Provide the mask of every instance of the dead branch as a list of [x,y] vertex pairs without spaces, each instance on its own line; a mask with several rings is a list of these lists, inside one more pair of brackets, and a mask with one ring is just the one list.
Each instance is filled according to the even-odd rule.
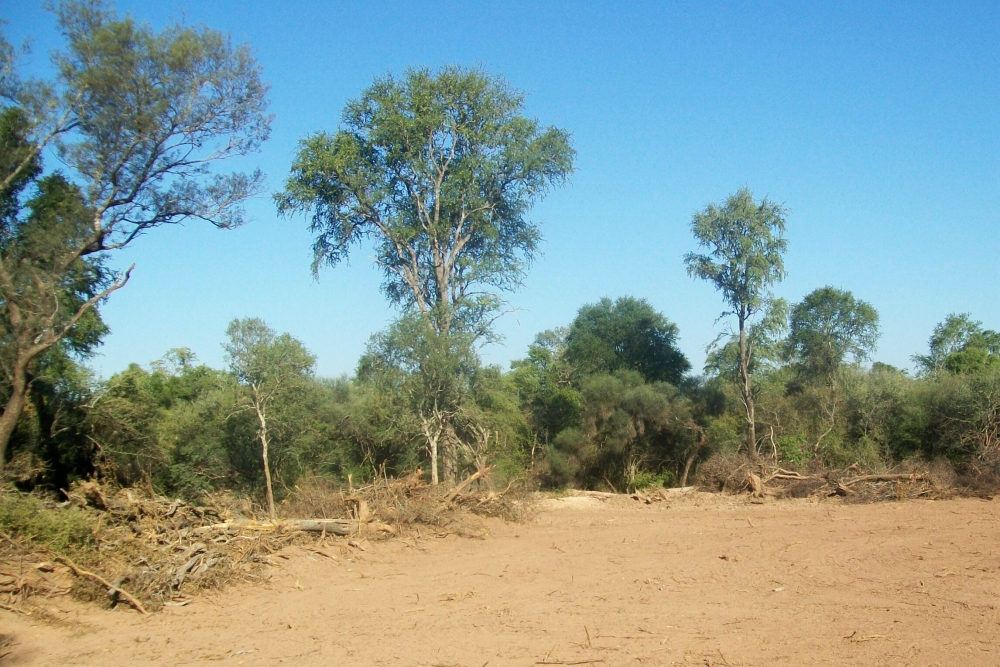
[[147,615],[148,613],[141,603],[135,598],[121,588],[112,584],[97,574],[79,568],[73,561],[66,557],[62,556],[55,556],[54,559],[70,568],[75,575],[89,579],[98,583],[104,586],[113,594],[119,595],[123,598],[134,608],[143,615]]
[[454,488],[447,497],[447,501],[451,502],[475,481],[487,475],[493,470],[493,466],[486,466],[488,467],[481,468],[472,474]]

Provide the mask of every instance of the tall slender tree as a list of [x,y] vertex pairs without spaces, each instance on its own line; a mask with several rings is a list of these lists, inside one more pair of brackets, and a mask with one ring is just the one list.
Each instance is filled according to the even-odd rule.
[[260,444],[269,516],[273,523],[276,518],[270,460],[271,431],[273,427],[272,417],[276,405],[301,388],[305,379],[312,375],[315,359],[298,340],[287,334],[278,335],[264,322],[257,318],[232,320],[227,330],[228,341],[224,346],[228,363],[237,380],[244,388],[243,405],[252,410],[258,421],[257,433]]
[[686,253],[684,260],[690,276],[708,281],[720,291],[729,309],[720,316],[735,316],[737,326],[735,334],[738,347],[739,388],[747,424],[746,445],[751,456],[757,457],[756,423],[752,366],[754,347],[748,332],[755,317],[766,309],[770,296],[770,287],[785,277],[783,258],[788,244],[784,236],[787,211],[780,205],[765,198],[758,203],[749,189],[745,187],[731,195],[720,205],[710,204],[692,217],[691,230],[699,246],[705,253]]

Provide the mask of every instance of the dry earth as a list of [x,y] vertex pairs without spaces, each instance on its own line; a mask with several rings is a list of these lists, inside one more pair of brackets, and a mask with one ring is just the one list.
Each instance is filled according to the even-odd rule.
[[104,611],[65,600],[58,601],[60,622],[42,622],[0,610],[0,632],[9,641],[2,665],[344,665],[529,666],[541,664],[580,665],[1000,665],[1000,501],[960,500],[848,505],[835,501],[795,500],[756,505],[731,497],[697,494],[650,506],[580,497],[548,501],[536,520],[527,525],[490,524],[491,537],[481,540],[425,534],[419,539],[366,545],[363,552],[338,544],[326,548],[327,556],[293,547],[266,586],[233,588],[144,618],[128,610]]

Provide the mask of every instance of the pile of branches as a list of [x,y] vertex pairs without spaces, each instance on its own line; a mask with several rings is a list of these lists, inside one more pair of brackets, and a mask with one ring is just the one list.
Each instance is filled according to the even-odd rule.
[[347,516],[359,524],[360,532],[366,535],[389,535],[419,533],[421,526],[469,537],[481,537],[485,531],[478,517],[495,517],[508,521],[523,522],[533,514],[534,504],[526,485],[513,482],[501,491],[493,490],[490,478],[492,467],[486,467],[473,472],[463,481],[453,487],[427,484],[420,469],[402,478],[390,478],[384,475],[376,476],[371,483],[358,487],[351,483],[346,490],[332,488],[323,479],[300,482],[281,511],[285,516]]
[[942,498],[945,490],[938,485],[929,473],[916,471],[864,474],[856,465],[840,470],[833,470],[811,475],[765,465],[760,466],[759,471],[748,471],[739,490],[748,491],[753,498],[776,497],[840,496],[855,502],[872,502],[918,498]]
[[873,502],[919,498],[944,498],[953,494],[949,486],[928,468],[914,467],[907,469],[882,472],[866,472],[856,464],[843,469],[826,470],[810,473],[785,469],[766,461],[754,461],[748,457],[721,457],[705,466],[709,483],[724,492],[747,493],[753,498],[826,497],[839,496],[850,502]]
[[185,605],[195,591],[237,581],[259,581],[265,576],[264,565],[273,564],[270,555],[288,545],[300,532],[276,526],[271,530],[253,530],[254,522],[227,521],[220,509],[163,497],[136,488],[107,491],[94,482],[83,482],[68,493],[68,501],[59,505],[60,511],[83,512],[92,528],[92,538],[86,547],[78,547],[72,554],[55,552],[27,536],[2,535],[6,548],[0,554],[0,570],[7,578],[0,592],[7,593],[9,607],[17,607],[33,595],[48,597],[70,593],[82,599],[108,599],[111,605],[124,604],[144,614],[165,605]]
[[531,513],[529,494],[510,490],[497,494],[488,488],[489,468],[483,468],[452,489],[426,484],[420,470],[400,479],[382,477],[363,487],[336,488],[329,482],[297,488],[281,507],[282,518],[273,523],[221,503],[204,506],[168,498],[135,487],[126,489],[105,488],[94,482],[79,483],[68,494],[68,501],[52,505],[53,511],[82,512],[92,529],[92,540],[71,554],[57,552],[25,536],[0,532],[0,597],[0,607],[24,611],[23,603],[30,598],[71,594],[87,600],[108,599],[112,606],[123,604],[144,614],[165,605],[185,605],[197,591],[239,581],[256,582],[268,577],[266,566],[278,563],[271,557],[289,545],[338,536],[372,540],[383,539],[404,533],[419,533],[421,524],[437,532],[479,537],[485,533],[476,516],[495,516],[510,520],[525,520]]

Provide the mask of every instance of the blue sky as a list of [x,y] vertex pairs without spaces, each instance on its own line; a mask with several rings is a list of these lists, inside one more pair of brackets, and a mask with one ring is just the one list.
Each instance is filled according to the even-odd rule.
[[[924,351],[932,327],[950,312],[970,312],[991,328],[1000,323],[1000,3],[900,3],[524,2],[484,3],[378,2],[165,2],[117,4],[117,8],[160,27],[173,19],[213,27],[253,46],[272,89],[273,137],[253,162],[267,172],[272,190],[281,188],[299,138],[316,130],[335,130],[344,104],[379,76],[414,66],[479,65],[527,93],[527,113],[571,132],[578,157],[571,183],[548,197],[531,215],[542,227],[545,244],[522,289],[508,296],[516,311],[498,323],[506,343],[483,350],[486,360],[504,365],[523,354],[537,332],[569,323],[580,306],[608,295],[645,297],[680,327],[682,349],[700,369],[706,344],[716,336],[722,300],[710,286],[687,278],[681,256],[694,248],[689,226],[692,213],[745,185],[788,206],[788,277],[775,292],[793,302],[824,284],[850,290],[879,309],[883,333],[876,359],[905,368],[912,354]],[[249,204],[254,221],[240,230],[222,231],[194,223],[150,233],[116,258],[117,265],[138,264],[131,281],[102,310],[113,332],[91,365],[106,376],[134,361],[145,365],[173,347],[190,347],[207,364],[222,366],[222,333],[232,317],[258,316],[301,339],[317,356],[321,375],[351,373],[368,337],[393,319],[366,248],[357,248],[350,263],[311,277],[310,241],[305,219],[278,219],[268,197]],[[34,53],[23,62],[28,71],[45,75],[48,52],[59,44],[52,17],[32,2],[6,3],[0,11],[12,42],[32,36]]]

